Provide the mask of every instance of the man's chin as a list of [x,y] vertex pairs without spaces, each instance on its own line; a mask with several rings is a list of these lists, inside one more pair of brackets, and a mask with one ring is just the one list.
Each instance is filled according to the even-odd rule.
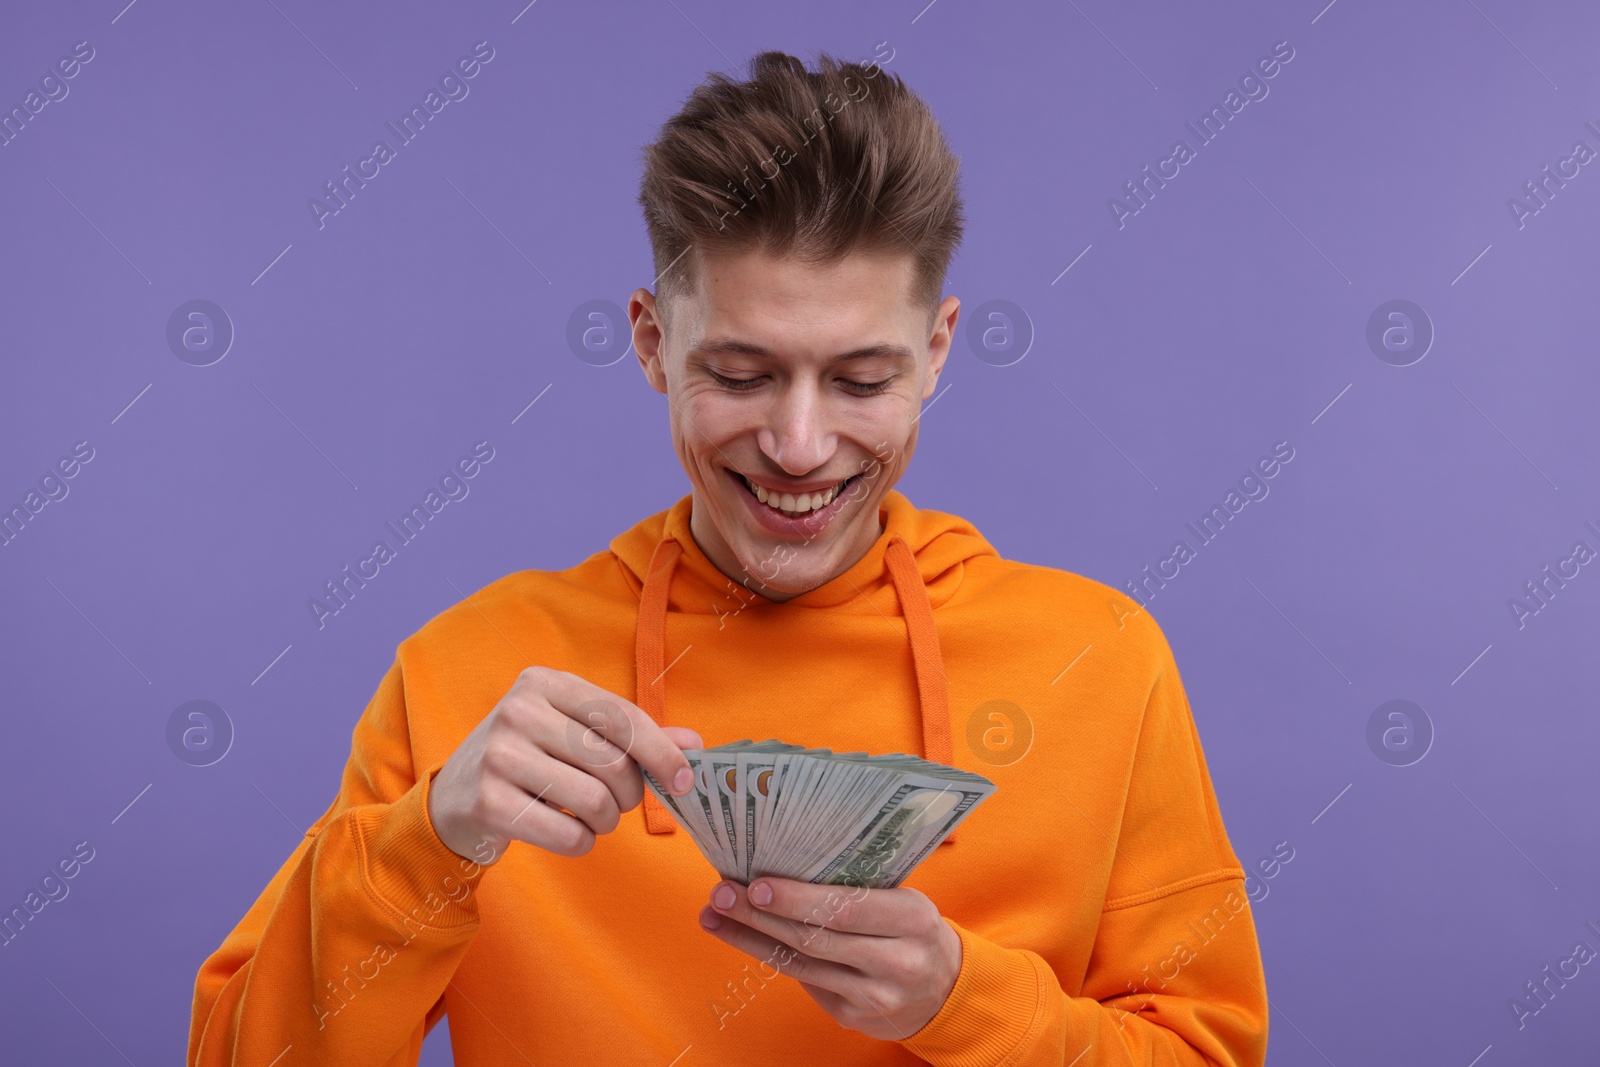
[[[751,545],[738,556],[744,571],[744,584],[753,591],[773,598],[784,599],[799,595],[828,581],[827,559],[822,558],[825,548],[817,543],[794,545],[776,540],[770,547]],[[804,567],[799,566],[804,556]]]

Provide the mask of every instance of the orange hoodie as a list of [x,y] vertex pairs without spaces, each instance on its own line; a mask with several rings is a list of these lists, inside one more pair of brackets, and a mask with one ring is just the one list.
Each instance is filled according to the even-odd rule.
[[[1267,1003],[1253,917],[1173,657],[1157,623],[1124,593],[1070,572],[1004,560],[966,520],[916,506],[892,489],[879,508],[885,529],[870,551],[843,575],[781,605],[758,596],[719,573],[690,536],[688,494],[569,570],[514,572],[443,612],[404,642],[357,724],[339,794],[196,977],[188,1064],[414,1065],[426,1033],[448,1012],[456,1063],[676,1067],[735,1063],[1073,1067],[1134,1064],[1260,1066],[1266,1053]],[[962,940],[962,967],[943,1009],[919,1032],[884,1042],[838,1026],[798,985],[700,929],[697,916],[719,876],[651,794],[579,859],[516,843],[488,869],[457,856],[438,839],[427,817],[427,789],[444,761],[530,664],[569,671],[634,702],[663,724],[694,727],[709,746],[749,736],[849,751],[917,753],[986,775],[1000,788],[906,879],[938,906]]]

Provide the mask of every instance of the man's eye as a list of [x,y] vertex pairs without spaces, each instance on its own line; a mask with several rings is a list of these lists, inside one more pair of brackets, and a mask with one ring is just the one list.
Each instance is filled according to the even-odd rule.
[[[847,379],[839,379],[843,384],[858,396],[870,396],[884,392],[893,381],[893,375],[889,378],[874,382],[863,382]],[[761,377],[746,379],[729,378],[712,371],[707,372],[720,385],[734,391],[748,391],[758,386],[762,379]]]
[[752,388],[759,382],[761,378],[743,379],[736,379],[728,378],[714,372],[708,372],[718,384],[736,391],[746,391]]
[[893,377],[875,382],[859,382],[851,380],[845,380],[845,384],[853,389],[857,390],[859,395],[873,395],[885,391],[893,380]]

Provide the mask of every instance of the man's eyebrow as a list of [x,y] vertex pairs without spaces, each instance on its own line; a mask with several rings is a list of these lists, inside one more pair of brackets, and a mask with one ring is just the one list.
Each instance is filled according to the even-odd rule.
[[[881,342],[857,348],[831,357],[827,361],[829,365],[857,359],[880,357],[911,361],[915,358],[910,348],[900,343]],[[690,351],[695,354],[729,354],[767,357],[774,354],[761,345],[735,339],[717,339],[703,342],[694,346]]]

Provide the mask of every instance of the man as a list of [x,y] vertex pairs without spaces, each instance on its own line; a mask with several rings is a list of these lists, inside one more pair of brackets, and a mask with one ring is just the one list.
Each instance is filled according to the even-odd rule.
[[[1173,656],[1156,622],[1126,595],[1074,573],[1004,560],[966,520],[917,507],[893,488],[915,452],[920,405],[933,394],[951,348],[959,301],[938,294],[963,225],[956,162],[924,104],[881,68],[763,53],[743,84],[713,74],[648,149],[642,195],[661,291],[636,290],[630,303],[634,347],[649,384],[667,397],[672,440],[693,491],[570,570],[515,572],[444,612],[406,640],[358,723],[339,795],[197,977],[189,1064],[415,1064],[424,1036],[447,1012],[457,1063],[572,1064],[1262,1065],[1268,1017],[1260,958],[1240,865],[1228,842]],[[1000,788],[897,889],[856,889],[758,877],[748,887],[720,880],[640,778],[641,767],[679,796],[691,788],[684,748],[767,737],[843,751],[909,752],[985,774]]]

